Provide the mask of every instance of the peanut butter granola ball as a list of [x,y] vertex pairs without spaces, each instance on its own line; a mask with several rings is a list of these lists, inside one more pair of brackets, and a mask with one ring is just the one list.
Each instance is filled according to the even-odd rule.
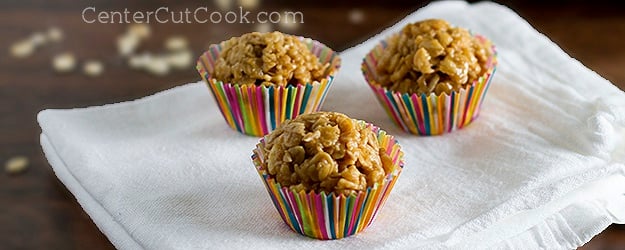
[[234,84],[264,86],[293,86],[320,81],[329,74],[329,63],[322,64],[304,43],[296,36],[276,32],[264,33],[255,32],[232,38],[227,41],[215,63],[213,77],[221,81]]
[[363,191],[377,183],[381,183],[386,175],[392,172],[393,168],[392,160],[379,145],[376,135],[371,129],[341,113],[329,112],[319,112],[301,115],[294,119],[286,122],[266,137],[264,145],[261,149],[267,166],[268,173],[274,177],[283,187],[289,187],[296,191],[313,191],[348,195],[358,191]]
[[489,43],[473,36],[465,29],[457,27],[451,27],[448,22],[438,19],[430,19],[407,25],[398,33],[388,39],[388,44],[379,60],[377,67],[378,77],[377,81],[381,86],[394,91],[419,95],[434,93],[438,95],[445,93],[450,94],[471,84],[486,73],[488,69],[487,62],[493,52]]

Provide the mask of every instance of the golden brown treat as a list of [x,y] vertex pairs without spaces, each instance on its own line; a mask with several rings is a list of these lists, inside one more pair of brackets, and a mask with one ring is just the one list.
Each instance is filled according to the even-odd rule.
[[480,77],[484,75],[488,69],[486,63],[493,52],[488,42],[484,42],[474,37],[465,28],[451,27],[448,22],[438,19],[431,19],[409,24],[403,28],[401,32],[392,36],[388,40],[388,44],[380,58],[377,65],[378,78],[377,82],[388,89],[402,93],[418,94],[445,93],[449,94],[471,84]]
[[275,177],[276,181],[284,187],[290,187],[296,191],[300,190],[331,193],[348,195],[354,192],[366,190],[367,187],[371,187],[376,183],[381,183],[385,176],[393,170],[392,160],[379,145],[376,135],[372,130],[343,114],[332,112],[318,112],[299,116],[293,120],[289,120],[266,137],[265,143],[260,145],[268,173]]
[[232,38],[226,41],[218,58],[215,63],[214,72],[210,72],[215,79],[229,83],[245,85],[282,86],[312,83],[316,81],[320,81],[329,74],[329,63],[321,64],[318,59],[298,37],[277,32],[265,33],[255,32]]

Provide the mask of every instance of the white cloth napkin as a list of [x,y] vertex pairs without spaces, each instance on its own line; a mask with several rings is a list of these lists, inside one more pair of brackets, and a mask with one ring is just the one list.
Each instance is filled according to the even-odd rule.
[[[579,247],[612,223],[625,223],[625,94],[610,83],[565,54],[562,50],[509,9],[493,3],[435,2],[413,13],[397,24],[360,45],[341,53],[343,65],[322,109],[339,111],[376,124],[397,137],[405,152],[405,168],[387,202],[372,225],[360,234],[342,240],[326,241],[314,240],[294,233],[282,222],[250,160],[251,151],[259,139],[237,133],[226,125],[206,86],[201,83],[186,84],[136,101],[74,110],[44,110],[37,117],[42,130],[41,144],[54,171],[112,243],[120,249],[314,249],[489,248],[554,249]],[[360,72],[361,58],[381,39],[405,25],[426,18],[442,18],[490,38],[498,47],[499,65],[479,119],[466,128],[444,136],[422,137],[406,134],[393,125],[375,99]]]

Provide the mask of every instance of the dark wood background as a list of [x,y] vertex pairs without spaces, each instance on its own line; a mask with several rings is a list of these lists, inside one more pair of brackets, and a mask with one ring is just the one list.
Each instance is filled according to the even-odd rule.
[[[76,1],[43,1],[0,1],[0,163],[16,155],[24,155],[30,159],[30,168],[20,175],[0,174],[0,249],[113,249],[112,245],[93,223],[73,197],[57,179],[43,156],[39,143],[40,129],[36,122],[36,113],[42,109],[84,107],[135,99],[179,85],[200,80],[193,67],[160,77],[129,69],[123,58],[116,54],[115,37],[125,31],[126,24],[85,24],[81,18],[81,10],[90,5],[102,10],[114,10],[149,11],[164,5],[174,10],[204,6],[215,9],[211,2],[197,1],[184,3],[168,3],[161,1],[127,3],[123,1],[95,1],[88,4]],[[572,56],[621,88],[625,89],[625,8],[602,1],[511,1],[505,3],[529,21],[535,28],[549,37]],[[340,3],[336,1],[320,0],[307,2],[275,1],[262,1],[258,10],[287,10],[302,11],[306,22],[293,30],[276,29],[318,39],[338,51],[357,44],[426,4],[418,1],[387,2],[380,7],[371,1]],[[182,35],[187,37],[196,56],[200,54],[208,45],[254,29],[253,25],[181,24],[152,24],[152,38],[142,45],[141,50],[161,51],[163,40],[170,35]],[[59,26],[65,33],[65,39],[62,43],[50,45],[38,50],[35,56],[23,59],[12,58],[8,52],[11,44],[30,35],[35,31],[43,31],[52,26]],[[51,56],[62,51],[72,51],[80,62],[90,58],[105,62],[106,69],[102,76],[93,78],[86,76],[79,71],[69,74],[56,74],[50,66]],[[625,229],[621,226],[613,225],[586,244],[582,249],[625,249]],[[350,23],[347,13],[356,8],[364,13],[364,20],[357,24]]]

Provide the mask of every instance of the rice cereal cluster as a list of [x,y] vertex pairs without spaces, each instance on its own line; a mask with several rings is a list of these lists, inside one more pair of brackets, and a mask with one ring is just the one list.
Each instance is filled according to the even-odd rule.
[[295,232],[317,239],[340,239],[357,233],[368,227],[385,203],[403,168],[403,152],[395,139],[379,128],[365,122],[352,119],[343,114],[330,112],[319,112],[300,116],[287,122],[260,141],[253,153],[252,159],[276,209],[285,223]]
[[490,46],[482,41],[474,37],[465,29],[457,27],[451,27],[448,22],[438,19],[431,19],[406,25],[399,33],[389,37],[387,46],[379,59],[377,66],[378,76],[377,81],[384,87],[398,92],[424,94],[435,93],[439,95],[443,93],[451,94],[452,91],[458,91],[462,88],[474,82],[488,70],[487,62],[492,53]]
[[294,119],[288,121],[269,135],[261,146],[269,174],[275,176],[276,180],[284,187],[289,187],[295,191],[313,191],[317,193],[323,192],[348,195],[358,191],[363,191],[377,183],[381,183],[382,179],[392,171],[393,166],[392,161],[386,153],[384,149],[380,148],[376,135],[370,128],[357,125],[356,121],[343,114],[331,112],[318,112],[310,114],[301,115]]
[[294,118],[301,114],[315,112],[321,107],[334,79],[334,75],[340,66],[340,57],[332,49],[317,41],[307,38],[285,34],[279,32],[263,33],[253,32],[212,45],[199,58],[196,67],[212,94],[226,122],[232,129],[248,135],[257,136],[264,136],[273,130],[286,120]]
[[229,39],[223,47],[214,67],[213,77],[217,79],[228,83],[261,86],[294,86],[307,83],[318,82],[326,77],[330,64],[326,63],[322,64],[306,45],[295,36],[277,32],[265,33],[253,32]]
[[446,21],[438,19],[429,19],[406,25],[403,29],[377,44],[364,58],[361,68],[367,82],[391,120],[404,131],[419,135],[438,135],[448,133],[471,124],[478,116],[497,64],[495,48],[488,39],[479,35],[473,35],[465,29],[458,27],[453,27]]

